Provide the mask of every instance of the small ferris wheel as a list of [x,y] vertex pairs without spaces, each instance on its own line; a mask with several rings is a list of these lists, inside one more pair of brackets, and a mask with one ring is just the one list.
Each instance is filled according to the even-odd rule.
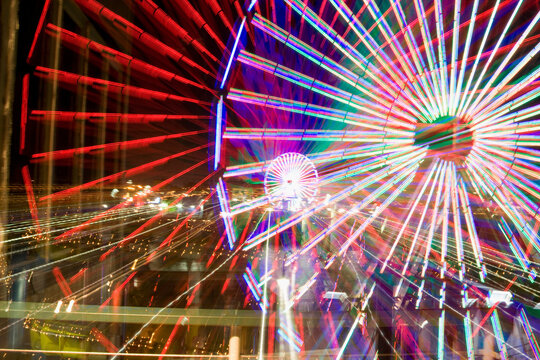
[[317,194],[318,188],[318,173],[312,161],[305,156],[299,153],[289,152],[279,156],[272,161],[265,174],[264,181],[265,192],[276,209],[295,211],[299,210],[307,204],[311,202]]

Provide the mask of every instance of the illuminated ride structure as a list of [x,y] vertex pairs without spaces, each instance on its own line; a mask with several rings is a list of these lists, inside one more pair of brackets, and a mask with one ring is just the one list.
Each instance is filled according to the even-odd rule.
[[540,289],[537,278],[540,255],[540,119],[539,85],[540,7],[534,0],[405,1],[269,0],[191,2],[187,0],[138,1],[46,0],[34,23],[35,33],[20,36],[26,64],[19,64],[20,122],[14,129],[12,184],[24,183],[24,195],[13,189],[9,207],[12,225],[5,226],[7,264],[0,278],[11,290],[5,299],[4,351],[24,357],[35,352],[45,356],[119,358],[144,355],[241,359],[386,359],[395,358],[540,359]]

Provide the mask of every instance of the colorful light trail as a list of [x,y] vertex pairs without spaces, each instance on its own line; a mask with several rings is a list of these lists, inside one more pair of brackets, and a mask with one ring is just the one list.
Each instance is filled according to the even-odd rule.
[[[540,235],[540,6],[530,0],[412,0],[341,0],[151,1],[74,0],[44,3],[28,47],[19,46],[28,64],[20,65],[20,126],[15,127],[14,181],[20,178],[21,196],[10,199],[10,222],[0,223],[0,259],[9,258],[10,266],[0,265],[0,280],[9,291],[4,328],[15,353],[29,347],[18,340],[20,323],[42,354],[107,355],[116,358],[153,352],[156,358],[216,356],[271,358],[388,359],[395,354],[404,358],[495,358],[538,358]],[[63,343],[43,340],[50,336],[84,339],[76,352]],[[40,300],[17,319],[11,307]],[[95,319],[76,320],[89,305],[97,307]],[[144,316],[137,312],[155,308]]]

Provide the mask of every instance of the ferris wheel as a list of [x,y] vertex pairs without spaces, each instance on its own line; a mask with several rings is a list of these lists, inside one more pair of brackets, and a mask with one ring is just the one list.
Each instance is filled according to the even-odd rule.
[[304,155],[297,153],[286,153],[279,156],[272,161],[265,174],[264,183],[265,192],[270,199],[270,202],[278,208],[286,210],[298,210],[304,205],[313,201],[317,193],[318,172],[312,162]]

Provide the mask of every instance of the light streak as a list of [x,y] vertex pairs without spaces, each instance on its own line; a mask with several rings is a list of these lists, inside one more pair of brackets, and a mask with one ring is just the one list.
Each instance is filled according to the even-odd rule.
[[[376,103],[367,101],[363,97],[359,96],[306,75],[287,67],[251,53],[242,50],[238,56],[238,60],[245,64],[281,78],[302,87],[313,91],[319,94],[375,116],[375,119],[379,118],[381,122],[389,122],[396,125],[410,129],[414,129],[413,123],[417,121],[415,118],[397,109],[391,112],[389,108]],[[382,117],[381,114],[387,114]],[[367,124],[363,126],[368,126],[371,124]]]
[[236,233],[233,225],[233,221],[230,215],[228,196],[225,183],[223,182],[222,178],[220,178],[216,187],[218,197],[220,205],[222,215],[225,225],[229,247],[232,250],[236,241]]
[[[267,304],[268,302],[268,283],[271,277],[271,273],[269,267],[269,240],[265,244],[265,253],[264,274],[261,278],[263,289],[263,295],[264,303]],[[261,316],[261,323],[260,332],[259,347],[258,360],[264,360],[264,338],[266,327],[266,311],[263,310],[267,308],[263,307],[263,309]],[[267,227],[270,227],[270,225],[272,214],[273,213],[269,212],[268,217]],[[273,340],[271,343],[273,344]]]
[[223,97],[221,95],[217,105],[216,118],[216,126],[215,145],[214,166],[214,170],[218,169],[221,159],[221,153],[222,141],[223,133],[222,135],[223,117]]
[[241,23],[233,45],[227,65],[220,86],[221,89],[223,89],[227,80],[236,52],[241,36],[245,26],[245,22],[246,18],[244,16]]
[[465,339],[467,351],[467,356],[469,360],[473,360],[475,359],[474,350],[473,339],[471,331],[471,325],[470,312],[468,309],[463,319],[464,325],[465,335]]
[[68,88],[73,85],[86,85],[90,91],[103,92],[108,96],[127,96],[133,100],[159,101],[164,102],[171,101],[175,102],[196,104],[202,106],[207,106],[211,105],[207,101],[203,101],[199,99],[186,97],[173,94],[120,83],[91,77],[76,74],[64,71],[39,66],[34,69],[34,74],[38,77],[51,81],[57,81],[59,85]]
[[41,197],[39,200],[41,202],[48,199],[58,200],[66,197],[104,182],[108,182],[116,180],[122,177],[127,177],[164,164],[173,159],[195,152],[208,147],[212,144],[203,144],[203,145],[193,148],[156,160],[144,164],[139,166],[110,175],[64,190]]
[[536,338],[527,317],[525,310],[522,307],[520,310],[520,315],[521,323],[523,327],[530,345],[536,360],[540,360],[540,348],[539,346]]
[[203,134],[208,132],[208,130],[199,130],[182,133],[165,135],[140,139],[117,142],[71,149],[59,150],[43,153],[37,153],[32,155],[32,161],[35,162],[47,161],[51,159],[57,160],[62,159],[71,158],[78,155],[88,153],[102,153],[150,146],[154,144],[160,143],[168,140],[179,139],[183,137],[188,136]]
[[95,0],[75,0],[76,4],[87,14],[99,23],[105,22],[130,38],[134,40],[132,43],[152,51],[157,55],[160,55],[177,63],[181,63],[187,67],[186,70],[196,69],[197,71],[210,76],[215,75],[194,61],[178,51],[160,41],[156,38],[135,25],[110,10]]
[[[418,237],[422,228],[423,222],[428,208],[427,204],[429,204],[436,186],[434,182],[431,189],[425,202],[426,204],[423,210],[417,226],[417,229],[414,235],[412,242],[410,246],[409,252],[402,271],[402,276],[405,276],[406,273],[415,248]],[[439,176],[440,172],[443,167],[439,164],[439,160],[437,159],[433,167],[432,171],[435,170],[434,180],[436,180]],[[426,183],[430,181],[432,172],[429,174]]]
[[396,237],[392,246],[388,253],[386,258],[380,270],[381,273],[383,273],[388,265],[388,263],[392,257],[393,254],[399,242],[405,231],[407,226],[413,215],[416,208],[433,174],[437,167],[438,166],[431,166],[430,172],[425,179],[420,191],[410,209],[407,217],[403,223],[400,231]]
[[[460,99],[458,103],[456,114],[461,117],[463,111],[466,100],[468,96],[472,96],[472,91],[470,95],[469,95],[468,91],[473,80],[476,70],[481,59],[479,55],[483,53],[483,50],[487,40],[488,40],[488,36],[491,32],[491,28],[493,24],[498,8],[499,8],[500,0],[496,0],[496,2],[491,12],[491,15],[483,35],[480,47],[479,48],[472,69],[469,74],[468,80],[466,84],[465,88],[462,93],[463,95]],[[437,1],[440,2],[440,0]]]
[[[429,255],[432,249],[431,247],[432,245],[433,237],[436,226],[436,222],[440,203],[441,197],[443,193],[442,189],[443,189],[444,182],[443,180],[445,176],[446,172],[446,168],[448,163],[446,161],[442,161],[441,166],[440,177],[437,181],[438,185],[435,203],[428,235],[427,238],[426,248],[424,258],[424,263],[421,274],[422,279],[424,279],[427,268],[429,260]],[[419,297],[420,299],[421,294],[420,292]],[[419,304],[417,302],[417,307]]]
[[[512,14],[506,24],[504,29],[500,34],[500,36],[487,61],[484,65],[482,71],[474,85],[472,91],[469,93],[470,95],[464,103],[463,108],[464,110],[469,108],[470,101],[474,98],[473,93],[474,95],[480,84],[493,59],[496,54],[498,49],[506,35],[506,31],[507,32],[523,1],[524,0],[519,0],[518,4],[516,5]],[[463,112],[459,114],[459,115],[463,115]]]
[[490,318],[499,352],[501,359],[505,360],[508,359],[508,354],[506,345],[503,332],[501,326],[497,310],[495,308]]
[[336,357],[336,360],[340,360],[342,358],[346,348],[352,338],[352,336],[358,325],[364,319],[365,315],[365,313],[361,312],[359,312],[356,317],[340,349]]

